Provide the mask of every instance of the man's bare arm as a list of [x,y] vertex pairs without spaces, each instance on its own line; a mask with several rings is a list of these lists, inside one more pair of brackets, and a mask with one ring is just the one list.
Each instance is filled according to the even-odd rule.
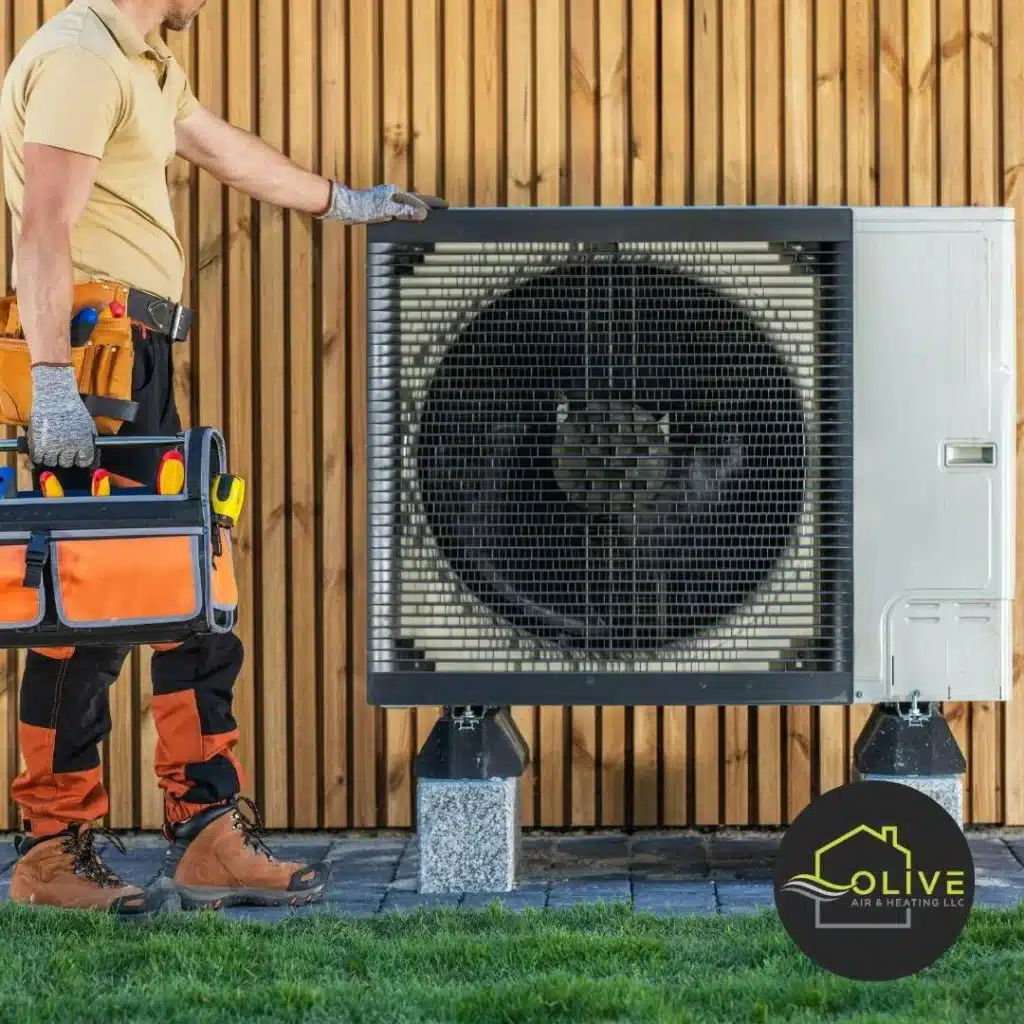
[[326,211],[330,202],[331,183],[325,178],[302,168],[254,134],[234,127],[204,107],[200,108],[176,125],[177,155],[209,172],[216,180],[258,200],[288,209],[319,215]]
[[73,306],[72,231],[89,198],[99,165],[98,159],[47,146],[26,142],[24,154],[25,188],[22,223],[16,251],[17,287],[19,313],[33,363],[71,364],[69,329]]
[[447,205],[440,199],[403,192],[396,185],[380,185],[367,189],[352,189],[302,168],[254,134],[234,127],[202,106],[178,122],[176,129],[176,149],[179,156],[207,171],[217,180],[251,197],[280,207],[350,224],[367,224],[395,219],[419,221],[425,219],[429,211]]

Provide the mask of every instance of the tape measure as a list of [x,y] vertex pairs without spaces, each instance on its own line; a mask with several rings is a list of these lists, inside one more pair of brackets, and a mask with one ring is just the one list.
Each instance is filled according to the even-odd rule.
[[215,515],[230,527],[234,527],[239,520],[244,502],[245,492],[245,483],[243,477],[227,474],[222,474],[214,478],[211,489],[211,503]]

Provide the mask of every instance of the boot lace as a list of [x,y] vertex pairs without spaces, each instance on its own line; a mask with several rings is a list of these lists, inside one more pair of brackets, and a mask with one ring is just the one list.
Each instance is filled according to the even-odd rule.
[[[233,827],[242,832],[244,844],[252,849],[255,853],[265,855],[269,861],[274,862],[275,858],[265,843],[262,838],[266,833],[266,829],[258,809],[251,799],[244,797],[236,797],[234,816],[236,823]],[[242,814],[239,810],[243,805],[251,817]]]
[[88,879],[101,887],[119,887],[124,884],[117,875],[106,867],[94,845],[97,836],[101,836],[109,841],[120,853],[125,854],[126,849],[122,841],[116,834],[105,828],[92,828],[77,831],[65,838],[62,843],[64,851],[74,857],[74,873]]

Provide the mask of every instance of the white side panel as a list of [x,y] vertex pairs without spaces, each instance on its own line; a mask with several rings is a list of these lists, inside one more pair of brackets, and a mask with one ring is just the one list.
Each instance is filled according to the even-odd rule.
[[1013,211],[1000,209],[858,208],[855,212],[855,666],[857,700],[906,699],[916,690],[927,700],[996,700],[1010,697],[1011,670],[1015,470],[1015,335]]

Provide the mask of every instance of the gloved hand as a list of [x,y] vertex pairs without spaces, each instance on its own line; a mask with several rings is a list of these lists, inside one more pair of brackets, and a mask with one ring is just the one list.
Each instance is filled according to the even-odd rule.
[[347,224],[369,224],[386,222],[395,219],[405,221],[424,221],[430,210],[447,208],[447,203],[438,197],[421,195],[402,191],[395,185],[385,184],[362,190],[354,190],[334,181],[332,188],[329,208],[320,218],[326,220],[337,220]]
[[30,457],[35,464],[51,467],[85,467],[94,463],[96,427],[79,394],[73,366],[39,365],[32,366],[32,380],[33,394],[27,438]]

